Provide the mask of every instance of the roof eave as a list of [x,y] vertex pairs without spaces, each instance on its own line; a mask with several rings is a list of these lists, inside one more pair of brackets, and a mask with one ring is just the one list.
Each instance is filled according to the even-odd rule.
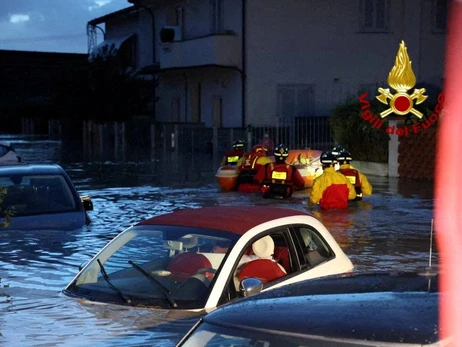
[[92,26],[107,22],[108,20],[117,18],[123,15],[128,15],[132,13],[135,13],[139,10],[134,6],[130,6],[115,12],[110,13],[106,15],[90,20],[87,24]]

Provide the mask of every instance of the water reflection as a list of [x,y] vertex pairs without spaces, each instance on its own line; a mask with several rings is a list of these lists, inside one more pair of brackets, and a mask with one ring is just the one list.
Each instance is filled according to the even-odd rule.
[[[288,200],[265,199],[258,195],[220,191],[214,177],[217,162],[208,155],[181,158],[171,153],[150,157],[144,161],[116,162],[112,160],[85,161],[77,154],[69,156],[58,141],[50,141],[43,137],[11,136],[7,139],[12,142],[18,153],[27,162],[56,162],[61,164],[70,175],[80,193],[90,195],[94,203],[94,211],[89,211],[93,224],[70,232],[0,232],[0,342],[2,346],[65,345],[84,346],[147,345],[172,346],[195,321],[195,317],[179,312],[83,304],[76,300],[59,294],[77,273],[79,265],[88,260],[103,246],[121,231],[139,220],[178,209],[215,205],[276,205],[307,211],[307,192],[298,191]],[[373,195],[351,205],[347,211],[324,211],[313,209],[312,214],[326,225],[356,266],[356,271],[371,270],[417,270],[428,265],[431,220],[433,216],[433,188],[432,183],[379,177],[368,177],[375,188]],[[433,264],[437,264],[437,252],[433,252]]]

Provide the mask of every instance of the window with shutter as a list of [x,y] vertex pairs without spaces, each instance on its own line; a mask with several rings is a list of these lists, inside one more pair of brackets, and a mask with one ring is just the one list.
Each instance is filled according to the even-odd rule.
[[389,32],[389,20],[390,0],[360,0],[360,32]]

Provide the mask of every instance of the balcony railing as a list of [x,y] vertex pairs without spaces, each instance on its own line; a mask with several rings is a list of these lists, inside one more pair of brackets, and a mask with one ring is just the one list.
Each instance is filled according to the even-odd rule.
[[162,43],[162,48],[160,54],[160,69],[209,65],[217,65],[231,67],[239,67],[241,64],[241,48],[239,35],[231,34],[222,34],[218,35],[214,35],[183,41],[177,41],[166,43]]

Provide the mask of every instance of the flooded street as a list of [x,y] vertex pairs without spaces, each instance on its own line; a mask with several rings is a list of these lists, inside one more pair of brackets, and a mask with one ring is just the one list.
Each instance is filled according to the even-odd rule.
[[[141,345],[173,346],[195,321],[194,315],[169,311],[129,308],[107,305],[87,305],[62,295],[61,291],[77,273],[79,265],[88,260],[103,246],[121,231],[139,220],[178,209],[215,205],[271,205],[307,210],[307,191],[298,191],[287,201],[264,199],[260,195],[221,191],[215,181],[214,174],[220,159],[198,154],[193,158],[180,158],[170,153],[140,160],[121,163],[108,160],[100,161],[84,161],[80,158],[74,158],[62,148],[61,142],[34,137],[0,137],[12,143],[25,162],[59,163],[66,169],[81,195],[91,195],[95,210],[89,212],[93,224],[73,232],[26,232],[0,231],[0,346],[89,346]],[[422,270],[429,262],[431,220],[433,216],[433,186],[431,182],[406,181],[384,177],[368,176],[374,188],[373,195],[351,205],[347,211],[328,211],[312,210],[312,214],[326,225],[355,265],[355,271],[387,270],[396,271]],[[433,242],[432,264],[437,266],[437,253]],[[158,328],[163,325],[162,333]],[[185,318],[174,323],[180,317]]]

